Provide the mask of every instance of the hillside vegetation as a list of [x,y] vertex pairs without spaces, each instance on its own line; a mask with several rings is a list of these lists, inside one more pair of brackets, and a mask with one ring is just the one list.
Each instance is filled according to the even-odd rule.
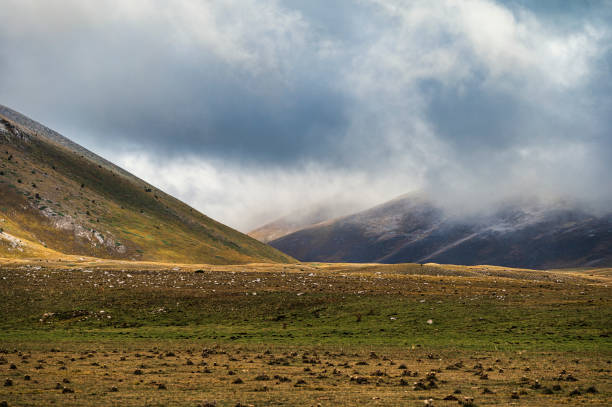
[[0,257],[59,257],[69,255],[93,256],[103,258],[220,264],[258,262],[292,262],[293,258],[207,217],[180,201],[45,127],[10,109],[0,105]]

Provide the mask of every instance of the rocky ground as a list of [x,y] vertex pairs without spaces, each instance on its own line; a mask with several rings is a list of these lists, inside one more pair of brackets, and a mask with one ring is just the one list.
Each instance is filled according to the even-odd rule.
[[392,266],[324,264],[217,266],[73,260],[69,262],[0,261],[0,401],[9,406],[42,405],[200,406],[277,405],[415,405],[610,405],[612,401],[612,379],[610,270],[601,269],[540,272],[487,266],[397,265]]

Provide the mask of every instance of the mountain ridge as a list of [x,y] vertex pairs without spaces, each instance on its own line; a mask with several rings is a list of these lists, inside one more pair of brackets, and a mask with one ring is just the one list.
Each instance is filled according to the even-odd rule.
[[513,267],[542,268],[612,265],[612,214],[602,215],[593,215],[570,205],[550,206],[535,204],[531,207],[514,204],[507,204],[495,211],[477,216],[451,216],[422,196],[404,195],[361,212],[307,226],[270,242],[271,245],[303,261],[364,262],[393,263],[416,262],[420,263],[431,262],[466,265],[481,264],[492,264]]

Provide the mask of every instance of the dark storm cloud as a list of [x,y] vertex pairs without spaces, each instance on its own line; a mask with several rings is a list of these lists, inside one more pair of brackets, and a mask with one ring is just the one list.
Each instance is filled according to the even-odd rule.
[[[502,2],[483,0],[455,1],[343,0],[339,2],[274,0],[177,1],[57,0],[48,2],[0,0],[0,25],[0,101],[44,123],[88,147],[120,161],[132,171],[165,187],[216,218],[245,229],[295,207],[328,198],[359,201],[361,205],[382,201],[413,189],[422,189],[438,199],[454,203],[474,200],[489,204],[492,196],[535,194],[567,196],[606,206],[612,197],[608,176],[612,169],[612,54],[610,28],[612,5],[610,1],[571,2],[510,0]],[[166,180],[161,174],[165,171],[174,175]]]
[[[346,126],[344,95],[319,83],[305,81],[279,95],[270,95],[264,90],[245,88],[242,84],[246,79],[233,81],[216,75],[212,78],[199,75],[192,83],[176,83],[180,90],[150,95],[154,101],[141,103],[138,96],[127,106],[108,99],[99,112],[84,114],[82,126],[93,125],[97,131],[117,136],[117,143],[125,137],[133,143],[147,143],[150,149],[178,154],[187,152],[246,159],[256,161],[284,162],[317,157],[328,157],[332,154],[333,137],[343,133]],[[180,71],[172,75],[185,78]]]
[[[343,134],[347,126],[345,116],[346,96],[335,86],[336,74],[314,55],[298,55],[305,50],[285,49],[286,55],[276,55],[270,65],[288,63],[287,67],[265,67],[266,61],[244,62],[216,52],[206,45],[166,41],[176,33],[162,25],[103,21],[97,24],[72,27],[52,27],[31,33],[22,25],[18,36],[7,32],[0,38],[5,74],[2,81],[3,101],[56,127],[70,126],[85,131],[70,135],[80,141],[94,145],[102,135],[106,142],[141,144],[153,150],[175,153],[189,152],[235,156],[261,162],[295,160],[331,156],[333,138]],[[84,134],[90,134],[93,140],[79,140]],[[269,52],[256,46],[252,52]],[[261,66],[271,71],[253,72]]]

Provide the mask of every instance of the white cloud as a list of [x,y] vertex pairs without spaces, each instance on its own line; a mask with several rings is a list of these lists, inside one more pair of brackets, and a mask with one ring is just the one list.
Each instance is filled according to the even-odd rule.
[[109,37],[114,37],[116,30],[124,29],[144,33],[154,39],[161,53],[167,52],[164,48],[169,47],[186,52],[197,58],[198,54],[213,54],[226,61],[255,73],[275,71],[281,72],[291,58],[287,58],[298,47],[303,46],[308,28],[306,23],[299,14],[280,6],[276,0],[232,0],[214,1],[178,0],[170,2],[159,0],[99,0],[93,1],[71,0],[41,1],[29,0],[1,0],[0,5],[3,10],[12,10],[0,18],[3,26],[0,30],[4,35],[19,39],[31,38],[45,34],[54,37],[62,34],[77,35],[99,30],[107,31]]
[[406,184],[398,184],[394,178],[382,178],[374,184],[367,171],[344,171],[311,164],[290,170],[246,167],[220,161],[205,161],[195,156],[186,156],[166,162],[144,152],[124,152],[113,159],[118,165],[176,197],[185,201],[212,218],[242,231],[246,232],[295,210],[306,209],[324,202],[331,202],[349,212],[364,209],[405,192]]
[[361,64],[376,65],[383,78],[392,79],[398,88],[425,79],[436,79],[446,84],[459,85],[461,81],[472,79],[476,71],[483,70],[489,81],[519,83],[526,87],[548,83],[552,86],[579,86],[588,74],[592,59],[598,55],[608,33],[587,24],[577,31],[561,32],[554,27],[544,25],[531,13],[523,9],[515,12],[499,4],[486,0],[442,1],[438,2],[424,1],[405,2],[400,0],[374,0],[390,19],[387,27],[376,35],[376,39],[360,60]]
[[287,58],[294,48],[303,46],[305,40],[304,36],[307,31],[307,25],[297,13],[281,8],[276,1],[234,0],[211,2],[204,2],[192,0],[179,0],[158,11],[171,25],[176,41],[175,45],[183,46],[189,49],[194,45],[196,49],[211,50],[230,63],[238,64],[256,73],[275,71],[283,72]]
[[[549,198],[570,197],[582,203],[597,195],[597,185],[600,181],[592,162],[596,153],[593,145],[584,144],[582,139],[590,134],[584,129],[567,125],[572,119],[589,127],[589,113],[574,97],[574,93],[582,94],[593,70],[593,65],[606,51],[610,32],[587,24],[567,32],[544,24],[533,14],[523,9],[514,12],[499,4],[484,0],[448,1],[436,2],[426,1],[374,0],[381,8],[386,25],[356,57],[347,72],[345,85],[362,104],[354,113],[350,135],[370,132],[371,150],[381,149],[387,152],[385,163],[392,172],[405,171],[402,182],[415,181],[448,207],[459,206],[478,212],[483,207],[523,194]],[[421,86],[429,80],[458,95],[469,88],[504,96],[522,109],[510,128],[493,129],[492,134],[474,134],[472,139],[499,139],[499,144],[461,146],[454,134],[440,134],[428,113],[431,101],[430,95]],[[473,121],[496,120],[472,111]],[[504,141],[496,132],[506,132]],[[457,135],[461,130],[457,122]]]

